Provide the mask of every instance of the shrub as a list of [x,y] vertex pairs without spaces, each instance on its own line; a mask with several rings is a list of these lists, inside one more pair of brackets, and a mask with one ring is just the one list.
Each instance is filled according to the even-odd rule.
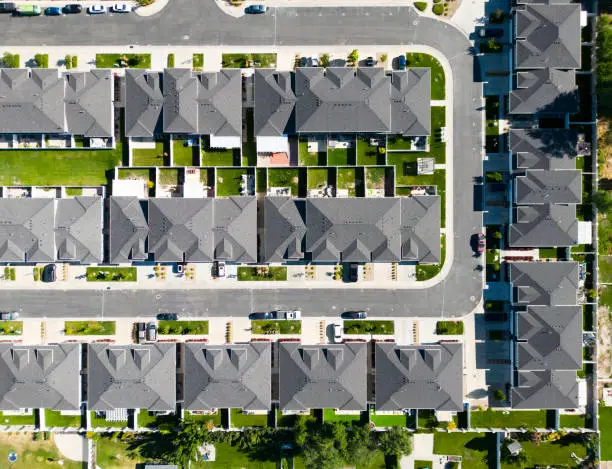
[[76,56],[72,56],[72,61],[71,59],[72,64],[72,68],[77,68],[78,66],[78,57]]
[[433,6],[432,10],[434,14],[438,15],[438,16],[443,14],[444,12],[444,7],[443,5],[438,3]]
[[415,8],[416,8],[420,11],[425,11],[425,10],[427,6],[427,2],[424,2],[418,1],[414,3]]
[[175,57],[173,53],[169,54],[168,53],[167,62],[167,67],[170,68],[174,68],[175,64]]
[[356,66],[359,60],[359,54],[357,49],[355,49],[351,51],[347,58],[350,63]]
[[155,0],[138,0],[138,3],[142,6],[147,6],[153,4]]
[[323,53],[325,54],[321,54],[320,58],[320,62],[321,66],[326,68],[328,67],[330,63],[330,59],[329,54]]
[[494,392],[494,398],[499,401],[504,401],[506,400],[506,396],[504,392],[502,390],[498,389]]
[[[380,59],[381,62],[385,63],[387,61],[388,57],[389,56],[385,53],[386,54],[381,54]],[[416,2],[419,3],[424,3],[426,7],[426,2]],[[416,3],[415,4],[416,6]]]
[[6,52],[2,57],[2,61],[6,68],[19,68],[20,64],[20,58],[19,54],[12,54],[8,52]]
[[72,58],[70,55],[66,55],[64,61],[65,65],[67,69],[71,69],[72,67]]
[[48,68],[48,55],[46,54],[36,54],[34,58],[34,59],[36,63],[39,68]]

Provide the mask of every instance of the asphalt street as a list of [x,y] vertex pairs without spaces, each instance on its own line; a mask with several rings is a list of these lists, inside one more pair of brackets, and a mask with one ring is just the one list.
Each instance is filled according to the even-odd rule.
[[134,15],[98,17],[79,15],[56,18],[26,18],[0,17],[4,45],[98,45],[167,45],[318,45],[342,44],[367,45],[415,44],[433,47],[447,57],[452,67],[454,85],[452,118],[453,122],[454,194],[448,194],[453,200],[454,232],[446,235],[454,238],[454,254],[451,271],[443,281],[427,289],[384,289],[311,289],[281,290],[244,289],[238,290],[165,290],[39,291],[26,290],[0,291],[2,309],[21,310],[23,317],[105,316],[110,317],[144,316],[166,311],[177,311],[183,316],[242,316],[251,311],[263,311],[285,308],[299,308],[308,316],[332,315],[346,310],[367,309],[377,316],[447,317],[464,315],[472,311],[482,297],[483,279],[470,245],[470,237],[482,229],[482,213],[474,210],[474,178],[482,175],[482,84],[474,83],[472,47],[463,33],[444,22],[418,16],[412,7],[373,8],[283,8],[268,14],[235,19],[224,14],[211,2],[209,8],[202,8],[199,0],[172,1],[159,15],[147,18]]

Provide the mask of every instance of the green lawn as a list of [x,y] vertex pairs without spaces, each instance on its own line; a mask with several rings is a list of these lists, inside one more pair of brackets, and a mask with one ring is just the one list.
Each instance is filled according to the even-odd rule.
[[599,281],[606,283],[612,283],[612,256],[605,256],[603,255],[599,257],[599,270],[600,276]]
[[472,428],[519,428],[524,427],[529,428],[533,427],[546,428],[546,410],[530,411],[514,410],[509,412],[509,414],[505,414],[501,411],[485,410],[487,411],[472,411],[470,415],[470,424]]
[[25,425],[35,425],[36,422],[35,411],[30,415],[4,415],[3,412],[0,412],[0,425],[16,425],[20,426]]
[[462,335],[464,332],[464,325],[462,321],[438,321],[436,325],[436,333],[440,335]]
[[224,167],[240,166],[239,149],[211,148],[209,147],[207,138],[202,137],[201,161],[202,166],[226,166]]
[[[423,157],[434,157],[436,164],[444,164],[446,161],[446,142],[442,142],[440,138],[441,128],[446,126],[446,111],[444,106],[431,106],[431,135],[429,138],[429,152],[409,152],[412,157],[410,161],[416,161],[416,158]],[[409,139],[398,136],[390,136],[386,139],[389,150],[406,150],[410,148],[409,143]],[[407,153],[396,153],[390,152],[387,157],[387,164],[391,164],[391,157],[399,158]]]
[[256,168],[256,192],[259,193],[264,193],[264,195],[267,191],[267,168]]
[[130,68],[136,68],[151,69],[151,54],[96,54],[96,68],[117,68],[119,65],[119,59],[123,57],[127,58],[127,61]]
[[169,157],[164,157],[164,152],[168,153],[167,149],[164,148],[164,142],[155,142],[155,148],[132,148],[132,166],[164,166],[168,164]]
[[216,185],[216,193],[218,197],[231,196],[239,196],[241,191],[242,175],[253,173],[245,168],[221,168],[217,170]]
[[299,144],[299,166],[325,166],[327,165],[325,145],[325,141],[319,141],[319,152],[309,153],[308,150],[308,141],[306,140],[300,139]]
[[561,248],[557,249],[558,248],[540,248],[539,250],[539,254],[540,258],[546,259],[548,258],[552,259],[556,259],[558,258],[560,254]]
[[218,409],[214,414],[207,415],[203,414],[190,414],[187,410],[184,414],[184,419],[191,421],[197,421],[201,422],[205,424],[211,422],[216,427],[221,427],[222,423],[221,422],[221,413]]
[[[527,457],[527,461],[523,467],[531,468],[536,466],[543,467],[566,465],[565,467],[575,467],[575,464],[570,455],[573,451],[580,459],[586,456],[586,448],[578,442],[573,440],[573,435],[570,434],[558,441],[552,442],[542,442],[538,445],[531,441],[521,441],[522,451]],[[505,463],[502,462],[502,467],[507,469],[516,468],[516,465]]]
[[170,185],[174,186],[180,184],[179,172],[183,170],[176,168],[160,168],[159,171],[159,185]]
[[65,335],[115,335],[116,321],[65,321]]
[[185,140],[174,140],[173,143],[173,166],[199,166],[199,146],[185,146]]
[[600,444],[601,452],[600,459],[607,461],[612,460],[612,407],[608,407],[601,405],[599,407],[599,418]]
[[268,168],[268,182],[267,184],[268,188],[273,187],[290,187],[291,195],[295,197],[301,195],[302,195],[299,190],[300,186],[300,170],[296,168]]
[[327,157],[327,166],[340,166],[355,165],[356,159],[355,148],[354,146],[346,149],[331,149],[330,147]]
[[560,428],[585,428],[586,424],[585,423],[585,414],[570,415],[562,414],[560,417]]
[[155,169],[146,169],[140,168],[136,169],[132,168],[119,168],[118,173],[118,179],[142,179],[146,181],[155,181]]
[[23,331],[23,321],[0,321],[0,335],[21,335]]
[[238,281],[287,281],[287,268],[282,266],[274,267],[247,267],[243,266],[238,268]]
[[[348,195],[351,197],[356,197],[358,194],[363,195],[363,176],[358,179],[357,176],[357,168],[337,168],[337,189],[343,189],[348,190]],[[359,172],[363,175],[362,171]]]
[[472,469],[489,469],[488,459],[490,454],[491,459],[495,457],[495,436],[491,433],[454,433],[434,432],[434,446],[433,450],[434,454],[445,455],[453,455],[462,456],[462,467]]
[[344,334],[350,335],[353,334],[366,334],[389,335],[394,335],[394,320],[344,320]]
[[387,171],[385,167],[367,167],[365,169],[366,189],[384,189],[385,185],[386,173]]
[[428,280],[434,277],[439,274],[444,264],[446,251],[445,240],[445,235],[441,235],[441,239],[440,264],[420,264],[416,266],[416,275],[417,281],[423,281]]
[[107,183],[107,172],[122,163],[122,145],[118,141],[116,150],[17,150],[3,150],[0,160],[0,185],[102,185]]
[[87,267],[86,272],[88,282],[107,282],[111,281],[124,282],[137,282],[137,271],[136,267],[120,267],[98,266],[96,267]]
[[487,119],[486,122],[486,135],[495,135],[495,136],[499,135],[499,121],[494,119]]
[[192,57],[192,67],[195,69],[200,69],[203,67],[204,63],[204,55],[201,53],[194,53]]
[[82,425],[83,416],[79,415],[75,416],[61,415],[60,411],[55,411],[47,409],[45,411],[45,424],[47,428],[54,427],[71,427],[80,428]]
[[337,414],[334,409],[323,409],[323,422],[342,422],[346,424],[359,424],[361,420],[361,414],[354,414],[356,415],[351,414],[347,415]]
[[423,53],[406,53],[406,64],[407,68],[422,67],[431,68],[431,100],[440,100],[445,99],[445,76],[443,68],[437,59],[430,55]]
[[131,469],[137,467],[144,467],[145,459],[138,456],[136,451],[128,451],[129,443],[116,438],[114,434],[109,434],[104,435],[97,440],[96,445],[96,461],[98,466],[104,469]]
[[240,409],[230,409],[230,423],[232,428],[253,427],[263,427],[267,426],[268,422],[268,414],[259,415],[251,415],[243,414]]
[[209,331],[209,320],[185,320],[181,321],[161,320],[158,323],[158,331],[160,335],[206,335]]
[[120,422],[107,422],[105,418],[100,417],[96,417],[96,416],[94,411],[90,411],[90,423],[93,428],[124,428],[128,426],[128,421]]
[[207,462],[195,463],[191,465],[191,469],[278,469],[278,464],[275,456],[269,453],[265,455],[271,460],[252,459],[238,448],[226,443],[215,443],[216,453],[216,462]]
[[275,68],[277,61],[277,53],[251,54],[231,54],[227,53],[222,55],[222,68],[246,68],[254,65],[257,68]]
[[179,419],[175,414],[155,416],[149,412],[141,408],[138,413],[137,422],[139,428],[146,428],[159,429],[163,431],[175,431],[179,423]]
[[[48,469],[52,468],[73,469],[86,469],[87,463],[76,462],[69,460],[62,455],[57,448],[51,436],[46,440],[41,439],[35,441],[32,434],[28,433],[8,433],[0,436],[0,453],[3,462],[0,465],[4,469]],[[16,451],[18,457],[17,462],[9,464],[6,458],[11,451]],[[62,465],[58,464],[60,460],[64,461]]]
[[604,287],[600,287],[599,296],[599,302],[601,306],[607,306],[612,308],[612,286],[602,286]]
[[433,467],[432,461],[416,460],[414,462],[414,469],[432,469]]
[[370,412],[370,421],[378,427],[406,427],[408,422],[407,421],[407,414],[397,415],[376,414],[375,412]]
[[384,148],[384,138],[377,136],[376,138],[383,146],[370,146],[370,138],[359,137],[357,140],[357,147],[356,151],[357,155],[356,161],[357,165],[371,166],[378,165],[385,165],[386,163],[385,153],[380,153],[379,148]]
[[308,168],[308,189],[320,189],[329,184],[333,185],[334,181],[330,179],[331,173],[330,175],[331,170],[326,168]]
[[251,323],[251,332],[254,334],[262,334],[269,333],[273,331],[280,334],[301,334],[301,320],[253,320]]

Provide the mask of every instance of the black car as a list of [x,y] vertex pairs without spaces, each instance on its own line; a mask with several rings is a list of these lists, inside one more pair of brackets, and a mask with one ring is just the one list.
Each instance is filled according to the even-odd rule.
[[249,320],[262,320],[273,319],[273,314],[269,312],[254,312],[249,315]]
[[348,280],[350,282],[357,282],[358,280],[358,264],[353,263],[349,265]]
[[64,14],[77,14],[82,12],[82,6],[78,4],[68,4],[63,7],[62,10]]
[[367,319],[367,313],[364,311],[348,311],[343,313],[342,313],[341,317],[344,319]]
[[164,320],[177,321],[178,319],[178,315],[174,313],[161,313],[157,315],[157,319],[160,320]]
[[48,264],[43,268],[42,277],[42,281],[47,283],[56,281],[56,265],[54,264]]
[[137,323],[137,332],[138,342],[144,342],[146,339],[146,332],[147,328],[145,323],[141,322]]
[[365,61],[366,66],[371,67],[375,66],[376,64],[376,60],[372,57],[368,57]]
[[11,13],[15,11],[16,5],[15,3],[0,3],[0,13]]

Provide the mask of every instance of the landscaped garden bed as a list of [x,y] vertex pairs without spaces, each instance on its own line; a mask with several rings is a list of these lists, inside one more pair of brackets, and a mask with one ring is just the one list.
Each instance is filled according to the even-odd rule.
[[65,321],[64,331],[65,335],[114,335],[116,330],[116,321]]
[[151,67],[151,54],[96,54],[96,68],[122,68],[124,67],[150,69]]
[[278,266],[248,267],[243,266],[238,268],[238,273],[237,277],[239,281],[287,281],[287,267]]
[[158,323],[158,333],[161,335],[206,335],[209,331],[209,320],[184,320],[180,321],[166,320],[160,320]]
[[119,267],[97,266],[95,267],[87,267],[86,271],[87,281],[94,282],[137,282],[137,267]]
[[0,335],[21,335],[23,332],[23,321],[0,321]]
[[355,334],[392,335],[394,334],[394,321],[390,320],[344,320],[344,334],[350,335]]
[[275,333],[280,334],[301,334],[301,320],[253,320],[251,323],[251,330],[252,334],[271,334]]
[[462,335],[464,332],[464,325],[462,321],[438,321],[436,325],[436,334],[441,335]]
[[247,54],[236,54],[226,53],[222,55],[222,68],[247,68],[251,67],[260,68],[276,68],[277,60],[277,53]]

